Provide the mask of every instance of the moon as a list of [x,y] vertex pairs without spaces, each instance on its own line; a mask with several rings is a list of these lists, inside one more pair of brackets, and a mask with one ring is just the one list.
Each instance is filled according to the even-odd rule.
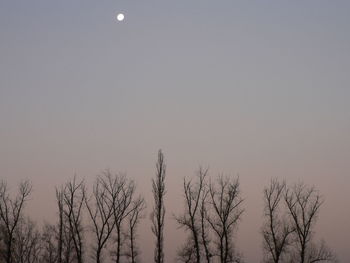
[[121,22],[122,21],[123,21],[125,17],[123,13],[119,13],[117,16],[117,20]]

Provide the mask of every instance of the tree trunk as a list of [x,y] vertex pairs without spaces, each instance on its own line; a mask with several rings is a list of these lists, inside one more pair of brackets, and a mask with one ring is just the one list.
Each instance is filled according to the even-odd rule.
[[6,262],[8,263],[12,263],[12,239],[11,234],[9,240],[7,247],[6,258]]
[[130,233],[130,238],[131,244],[130,242],[131,254],[131,259],[132,263],[136,263],[136,258],[134,248],[134,234],[133,229],[131,226]]
[[193,230],[194,238],[196,253],[196,257],[197,263],[201,263],[200,252],[199,243],[197,231],[195,229]]
[[116,263],[120,263],[120,259],[121,245],[121,227],[119,224],[117,227],[117,246]]
[[100,263],[102,261],[100,260],[101,254],[101,248],[99,247],[96,252],[96,263]]
[[224,258],[223,243],[223,237],[220,237],[220,262],[222,263],[227,263],[225,262],[224,262]]

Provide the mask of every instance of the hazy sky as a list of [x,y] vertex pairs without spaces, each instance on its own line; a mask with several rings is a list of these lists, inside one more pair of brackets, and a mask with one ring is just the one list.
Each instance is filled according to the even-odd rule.
[[[171,1],[65,0],[54,1],[40,0],[0,0],[0,176],[14,186],[22,178],[30,178],[34,184],[34,191],[27,213],[39,221],[55,219],[54,186],[61,184],[75,173],[91,182],[95,175],[106,168],[127,173],[138,182],[139,190],[147,196],[148,213],[152,207],[150,178],[154,175],[157,150],[162,147],[167,161],[167,183],[166,262],[173,262],[176,248],[184,241],[182,232],[170,217],[182,207],[180,187],[183,176],[192,176],[200,165],[209,166],[212,175],[222,172],[235,175],[239,172],[246,211],[237,233],[238,245],[248,262],[258,263],[261,258],[262,242],[259,233],[262,221],[262,190],[272,177],[282,177],[292,183],[302,180],[317,187],[327,200],[322,207],[318,225],[318,237],[323,237],[337,253],[341,262],[350,262],[350,101],[350,1],[251,1],[175,0]],[[153,251],[150,228],[150,221],[146,218],[139,236],[144,262],[151,262]],[[118,12],[124,12],[126,17],[123,23],[115,21]]]

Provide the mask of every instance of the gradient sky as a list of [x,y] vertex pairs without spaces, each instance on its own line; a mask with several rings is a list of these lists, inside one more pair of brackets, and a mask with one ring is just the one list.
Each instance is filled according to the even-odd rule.
[[[139,190],[147,197],[148,213],[152,207],[150,181],[154,174],[157,150],[162,147],[167,161],[167,185],[166,260],[173,263],[176,248],[184,241],[182,232],[170,217],[182,208],[180,187],[183,176],[192,176],[200,165],[209,166],[212,175],[222,172],[235,175],[239,172],[246,211],[237,233],[238,245],[248,262],[260,262],[262,250],[262,241],[259,233],[262,221],[262,190],[272,177],[286,178],[290,183],[302,180],[317,187],[326,199],[318,221],[317,237],[324,238],[337,253],[341,262],[350,262],[350,84],[350,1],[251,1],[175,0],[171,1],[67,0],[54,1],[40,0],[0,0],[0,176],[14,186],[22,178],[30,178],[34,185],[34,194],[26,212],[40,222],[55,219],[54,200],[54,187],[64,182],[75,173],[91,182],[96,174],[106,168],[127,173],[138,182]],[[144,262],[151,262],[153,251],[148,217],[139,232]],[[118,23],[115,17],[118,12],[125,12],[125,22]]]

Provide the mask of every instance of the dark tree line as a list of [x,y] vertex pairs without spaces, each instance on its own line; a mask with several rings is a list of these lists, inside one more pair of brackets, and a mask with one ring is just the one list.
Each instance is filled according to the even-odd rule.
[[[5,181],[0,181],[0,263],[76,263],[95,262],[136,263],[141,261],[140,250],[138,244],[138,226],[145,217],[146,206],[145,199],[138,194],[135,182],[125,175],[106,170],[96,177],[91,190],[87,186],[85,180],[80,180],[75,176],[64,184],[56,188],[56,203],[57,223],[45,223],[41,228],[26,215],[24,210],[32,192],[32,184],[28,181],[22,181],[17,190],[17,194],[13,195]],[[200,168],[193,178],[183,178],[182,190],[184,206],[183,212],[173,216],[177,223],[187,234],[186,242],[178,249],[176,261],[191,263],[239,263],[244,261],[236,246],[238,226],[244,212],[239,177],[222,175],[211,177],[207,169]],[[302,183],[289,186],[283,181],[274,178],[264,190],[264,221],[262,232],[264,254],[263,263],[301,263],[336,262],[336,257],[323,241],[316,243],[314,239],[314,229],[323,199],[317,190]],[[153,197],[153,203],[150,215],[152,232],[154,236],[154,263],[164,263],[164,242],[166,178],[166,167],[163,153],[159,150],[156,165],[156,173],[151,182]]]

